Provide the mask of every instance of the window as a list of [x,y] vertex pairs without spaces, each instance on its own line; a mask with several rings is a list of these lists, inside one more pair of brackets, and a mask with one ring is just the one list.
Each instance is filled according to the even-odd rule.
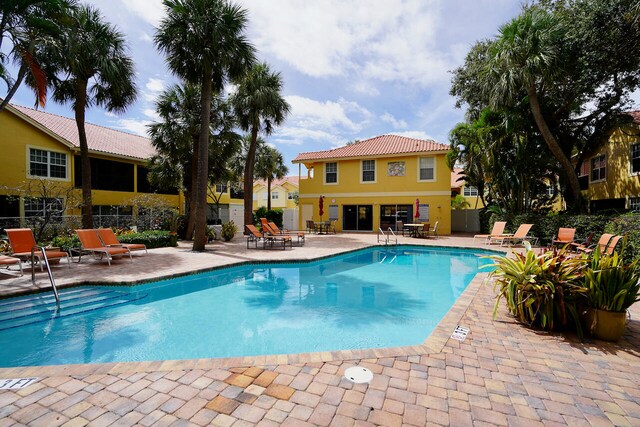
[[287,195],[287,199],[292,200],[294,199],[295,193],[296,192],[288,192]]
[[374,182],[375,180],[375,160],[363,160],[362,163],[362,182]]
[[272,191],[272,192],[271,196],[272,200],[276,200],[279,199],[279,192],[275,191]]
[[325,183],[336,183],[338,182],[337,177],[337,165],[336,161],[331,163],[326,163],[325,166]]
[[[90,158],[91,176],[91,188],[95,190],[104,190],[134,192],[134,165],[130,163],[94,158]],[[74,156],[75,168],[74,172],[75,176],[75,187],[79,189],[82,185],[82,168],[80,156]],[[144,178],[140,175],[139,192],[154,191],[150,188],[144,188],[146,177],[146,173]],[[139,169],[142,175],[143,169]]]
[[265,192],[261,195],[263,196],[262,198],[263,200],[267,200],[268,194],[269,193]]
[[225,193],[228,191],[228,187],[227,183],[219,183],[217,184],[216,185],[216,190],[215,188],[216,193]]
[[[150,172],[146,167],[138,165],[136,169],[137,171],[137,193],[147,193],[172,194],[176,195],[180,193],[177,187],[172,186],[165,188],[161,186],[156,185],[152,184],[149,180],[149,176]],[[92,182],[92,187],[96,184]]]
[[631,145],[630,171],[632,174],[636,174],[640,173],[640,143],[636,143]]
[[606,160],[605,155],[601,155],[595,157],[591,159],[591,181],[598,181],[605,180],[606,176]]
[[556,187],[552,185],[547,185],[546,188],[546,193],[547,195],[552,197],[555,196],[556,192]]
[[633,197],[629,198],[629,209],[633,211],[640,211],[640,197]]
[[432,157],[423,157],[419,159],[419,181],[428,180],[435,180],[435,159]]
[[477,187],[473,186],[465,186],[463,189],[463,196],[466,197],[477,197],[478,195],[478,191]]
[[29,175],[41,177],[67,179],[67,154],[31,148],[29,150]]
[[60,217],[63,212],[63,206],[62,199],[56,198],[26,198],[24,202],[25,217],[43,217],[47,214],[51,214],[55,217]]

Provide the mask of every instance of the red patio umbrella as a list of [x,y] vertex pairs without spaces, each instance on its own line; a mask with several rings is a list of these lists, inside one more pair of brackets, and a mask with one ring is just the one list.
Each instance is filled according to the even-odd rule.
[[415,202],[415,207],[414,220],[417,220],[420,216],[419,207],[420,203],[418,197]]
[[324,205],[324,196],[320,196],[319,199],[319,210],[320,220],[322,220],[323,213],[324,213],[323,209]]

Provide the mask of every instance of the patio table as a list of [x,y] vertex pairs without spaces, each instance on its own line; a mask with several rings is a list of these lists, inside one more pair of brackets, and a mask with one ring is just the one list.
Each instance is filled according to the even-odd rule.
[[407,227],[411,228],[409,236],[412,237],[417,237],[418,235],[419,230],[423,228],[425,224],[421,223],[410,223],[408,224],[404,224],[405,227]]

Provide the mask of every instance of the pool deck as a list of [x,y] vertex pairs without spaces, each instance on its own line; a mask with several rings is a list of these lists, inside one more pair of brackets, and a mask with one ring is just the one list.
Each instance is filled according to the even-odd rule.
[[[21,390],[0,390],[0,425],[98,425],[199,425],[238,426],[259,425],[324,426],[479,425],[640,425],[640,303],[632,307],[631,318],[623,339],[615,344],[589,340],[581,344],[577,339],[528,329],[514,322],[502,304],[495,322],[492,318],[494,296],[491,286],[483,285],[484,275],[479,273],[433,333],[421,346],[225,359],[208,359],[0,369],[0,378],[39,377],[39,381]],[[304,260],[327,256],[376,244],[376,235],[340,234],[324,236],[308,236],[306,246],[285,250],[247,250],[241,236],[230,243],[212,243],[205,253],[191,253],[188,245],[152,250],[145,256],[134,256],[134,263],[120,259],[110,267],[91,261],[53,268],[59,286],[69,286],[80,283],[132,283],[243,262],[274,260]],[[29,275],[14,279],[0,272],[0,297],[34,291]],[[424,240],[399,236],[399,243],[462,247],[484,247],[463,236]],[[346,368],[357,364],[368,367],[375,373],[371,384],[353,384],[341,377]],[[449,338],[456,324],[471,328],[464,343]],[[49,286],[45,273],[37,273],[38,285],[44,290]]]

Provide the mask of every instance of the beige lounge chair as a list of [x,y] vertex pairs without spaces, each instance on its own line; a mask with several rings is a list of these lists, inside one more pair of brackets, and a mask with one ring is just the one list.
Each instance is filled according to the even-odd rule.
[[22,263],[21,259],[14,257],[2,255],[0,255],[0,265],[5,266],[6,266],[8,270],[11,265],[18,265],[20,270],[20,276],[23,276],[23,272]]
[[433,228],[429,230],[429,233],[435,238],[439,237],[437,235],[438,228],[439,222],[440,221],[436,221]]
[[[23,228],[19,229],[5,229],[13,252],[11,256],[24,261],[31,261],[32,249],[34,254],[34,258],[37,259],[40,266],[40,270],[43,271],[43,266],[41,260],[41,249],[37,246],[33,232],[30,228]],[[57,248],[46,249],[47,259],[50,261],[55,260],[59,260],[63,258],[67,258],[67,264],[69,268],[71,259],[68,253]]]
[[81,250],[78,262],[80,262],[82,257],[83,252],[89,252],[95,256],[100,255],[100,259],[105,256],[109,265],[111,265],[112,257],[118,255],[124,255],[128,254],[132,263],[133,263],[130,249],[123,247],[110,247],[104,245],[99,236],[97,230],[93,229],[84,229],[80,230],[75,230],[81,242]]
[[564,246],[573,243],[575,238],[576,228],[559,228],[558,234],[556,238],[552,241],[552,245]]
[[97,231],[100,238],[105,246],[112,247],[123,247],[129,249],[130,251],[145,250],[145,253],[148,254],[148,249],[147,251],[146,245],[137,243],[120,243],[115,234],[111,228],[101,228],[97,230]]
[[524,242],[525,240],[530,242],[533,246],[537,242],[537,238],[532,236],[527,236],[533,225],[534,224],[521,224],[513,235],[504,235],[496,237],[492,237],[490,241],[499,241],[502,247],[506,243],[510,245],[512,244]]
[[473,240],[474,244],[476,238],[480,238],[485,240],[485,245],[490,241],[491,237],[495,237],[499,236],[504,235],[504,230],[506,225],[506,221],[496,221],[493,226],[490,234],[480,234],[474,235]]

